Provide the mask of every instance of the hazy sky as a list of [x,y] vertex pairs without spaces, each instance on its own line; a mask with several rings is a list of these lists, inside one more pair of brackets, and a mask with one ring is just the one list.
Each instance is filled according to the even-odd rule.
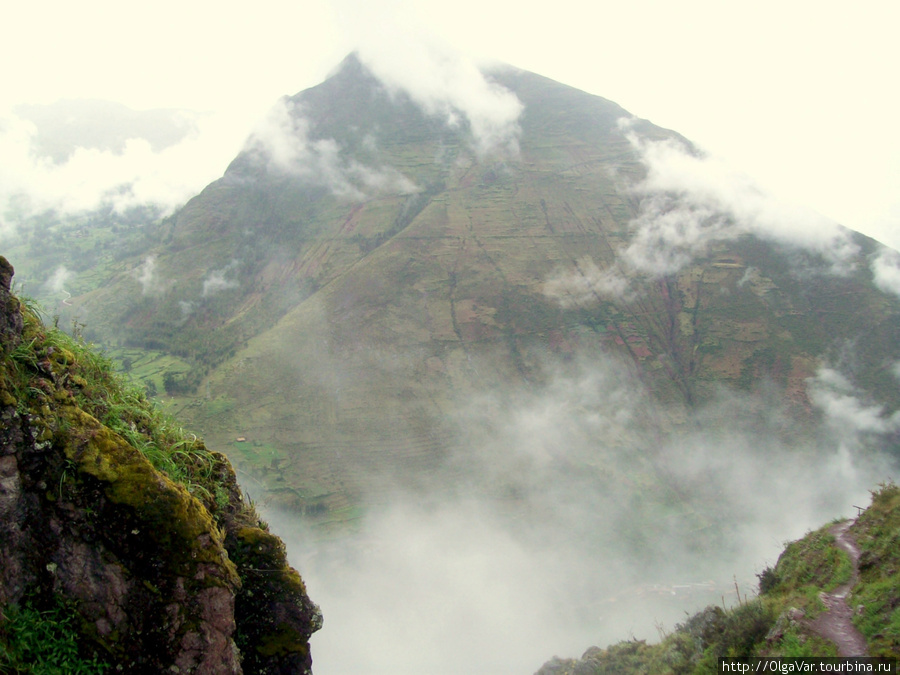
[[[894,34],[900,22],[900,5],[894,2],[759,1],[752,3],[700,0],[593,3],[565,0],[539,5],[503,1],[321,0],[259,0],[252,4],[163,0],[151,4],[98,0],[75,3],[53,0],[41,3],[15,3],[5,8],[0,34],[0,60],[4,65],[0,112],[16,102],[51,102],[61,98],[87,97],[117,100],[134,108],[183,107],[216,112],[215,144],[194,147],[205,159],[194,164],[181,157],[177,166],[193,168],[199,186],[220,175],[252,127],[278,97],[317,84],[346,53],[358,45],[377,51],[399,51],[422,44],[443,43],[472,56],[502,60],[613,100],[636,115],[678,131],[750,175],[781,197],[806,205],[898,248],[900,244],[900,100],[896,85],[900,46]],[[5,167],[4,176],[15,170],[8,152]]]

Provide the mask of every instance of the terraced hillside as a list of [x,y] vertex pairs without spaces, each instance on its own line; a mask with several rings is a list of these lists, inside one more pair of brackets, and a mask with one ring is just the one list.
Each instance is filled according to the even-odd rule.
[[[471,406],[487,419],[517,397],[549,387],[558,373],[609,360],[622,365],[661,406],[647,421],[648,434],[682,425],[686,411],[717,397],[722,387],[747,391],[770,385],[792,406],[794,420],[814,420],[806,384],[821,365],[839,362],[847,345],[854,346],[850,382],[884,404],[886,416],[900,406],[900,398],[890,364],[900,360],[900,302],[874,287],[867,263],[878,244],[859,235],[845,235],[852,252],[839,274],[825,254],[746,234],[711,239],[680,264],[659,275],[626,269],[621,265],[657,195],[634,190],[648,172],[641,145],[683,138],[643,121],[619,122],[630,115],[614,103],[510,67],[489,73],[490,82],[515,94],[523,106],[511,144],[487,152],[472,142],[472,124],[427,109],[382,83],[353,55],[327,81],[282,102],[224,175],[158,228],[158,242],[100,289],[73,299],[73,310],[103,341],[180,357],[188,365],[159,379],[211,446],[225,451],[270,498],[290,508],[341,520],[351,518],[363,492],[371,503],[398,480],[414,482],[445,464],[458,448],[472,444]],[[659,216],[677,211],[677,194],[670,194]],[[623,477],[654,482],[652,468]],[[603,283],[618,278],[618,293]]]

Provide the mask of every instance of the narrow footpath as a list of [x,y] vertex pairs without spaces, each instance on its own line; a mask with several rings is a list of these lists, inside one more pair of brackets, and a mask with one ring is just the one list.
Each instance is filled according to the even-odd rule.
[[858,565],[860,553],[855,541],[847,531],[854,521],[847,520],[833,526],[829,531],[835,538],[835,543],[848,554],[852,565],[852,571],[850,579],[829,593],[821,592],[819,597],[828,609],[809,623],[810,630],[836,644],[840,657],[863,656],[868,655],[865,639],[852,622],[853,612],[847,602],[847,597],[859,578]]

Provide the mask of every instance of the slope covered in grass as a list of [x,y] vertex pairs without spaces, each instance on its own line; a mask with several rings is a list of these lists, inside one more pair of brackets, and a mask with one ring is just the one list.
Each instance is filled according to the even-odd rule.
[[[596,675],[610,673],[717,673],[719,657],[772,656],[839,656],[839,647],[820,633],[821,617],[830,610],[823,602],[823,595],[851,579],[854,572],[851,558],[837,546],[829,524],[786,546],[776,565],[760,574],[760,595],[751,599],[742,597],[731,607],[711,606],[690,617],[655,645],[639,639],[623,642],[604,648],[592,647],[579,659],[555,658],[543,666],[538,675]],[[853,621],[865,638],[867,653],[872,656],[898,656],[900,652],[900,552],[900,487],[889,482],[872,492],[872,505],[862,513],[849,530],[862,552],[859,562],[859,577],[847,600],[854,616]]]

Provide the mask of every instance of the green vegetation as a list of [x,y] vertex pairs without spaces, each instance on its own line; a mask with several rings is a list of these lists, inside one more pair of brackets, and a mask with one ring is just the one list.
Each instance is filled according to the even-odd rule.
[[[241,593],[238,595],[235,610],[236,618],[243,628],[235,637],[238,647],[242,650],[244,666],[255,669],[265,657],[281,656],[295,652],[306,652],[308,648],[306,637],[287,621],[288,617],[275,615],[268,608],[267,603],[286,594],[294,594],[299,598],[305,596],[305,587],[298,573],[287,565],[285,548],[282,541],[270,533],[259,528],[247,527],[236,531],[230,537],[229,548],[236,563],[245,571]],[[321,616],[316,615],[314,621],[321,625]]]
[[[3,341],[0,345],[0,407],[12,431],[4,448],[18,474],[11,494],[20,521],[12,531],[17,541],[10,543],[19,586],[1,589],[8,600],[0,609],[0,671],[16,673],[101,673],[105,660],[128,672],[146,672],[178,654],[209,621],[221,622],[232,597],[247,615],[280,617],[276,623],[246,627],[236,615],[236,633],[216,627],[224,638],[237,637],[259,654],[243,666],[247,674],[300,668],[309,661],[308,636],[321,624],[317,608],[309,601],[299,574],[289,566],[280,540],[268,532],[252,504],[243,501],[231,464],[150,402],[143,389],[115,370],[112,361],[84,341],[76,325],[73,336],[43,324],[35,304],[4,293]],[[251,556],[240,545],[250,540],[257,549]],[[254,581],[261,573],[266,577],[258,589]],[[224,662],[235,658],[226,648]],[[4,272],[12,271],[1,257]]]
[[[846,553],[834,545],[834,537],[827,532],[829,525],[797,541],[788,544],[775,570],[765,570],[760,576],[760,585],[766,587],[766,594],[771,596],[789,594],[796,596],[816,598],[819,591],[830,591],[839,585],[848,581],[851,574],[851,563]],[[808,604],[803,603],[802,609],[813,609]],[[820,603],[815,599],[816,609],[820,609]]]
[[87,654],[87,650],[78,633],[78,614],[59,596],[53,596],[54,604],[48,608],[38,608],[36,600],[29,599],[19,605],[11,605],[3,608],[4,621],[0,625],[0,672],[13,674],[46,675],[101,675],[109,670],[109,665],[99,658],[97,654]]
[[[74,337],[55,327],[45,327],[34,304],[26,300],[23,313],[24,325],[23,340],[10,354],[9,367],[4,373],[3,389],[15,398],[20,412],[41,414],[47,441],[55,433],[65,432],[72,421],[73,405],[81,413],[87,414],[143,454],[155,468],[207,503],[215,495],[217,484],[215,467],[224,460],[220,455],[209,451],[195,435],[189,433],[151,402],[143,389],[116,371],[112,361],[82,339],[76,326]],[[51,403],[59,408],[55,414],[48,415]]]
[[165,385],[167,378],[171,375],[177,377],[182,376],[191,370],[191,364],[185,360],[162,351],[134,348],[115,347],[105,351],[112,362],[136,384],[143,386],[149,398],[165,395],[166,391]]
[[[838,656],[836,646],[815,633],[809,624],[826,609],[818,596],[852,580],[852,563],[847,554],[836,546],[829,524],[797,541],[788,544],[775,566],[760,573],[760,595],[752,599],[739,598],[737,606],[727,609],[711,606],[687,619],[657,644],[636,640],[615,644],[603,650],[592,646],[580,660],[552,660],[540,671],[541,675],[657,673],[717,673],[719,656]],[[900,651],[900,487],[890,483],[873,492],[872,504],[850,529],[862,552],[859,563],[860,577],[850,596],[851,607],[856,607],[854,621],[866,639],[871,656],[896,656]]]
[[855,618],[855,623],[868,641],[872,655],[886,655],[895,656],[900,653],[900,487],[893,484],[885,484],[874,494],[872,506],[861,515],[855,528],[861,553],[859,562],[860,582],[853,590],[852,604],[863,607]]
[[[51,210],[28,216],[13,213],[8,216],[19,222],[16,234],[4,240],[4,256],[16,261],[18,282],[26,292],[49,307],[70,295],[77,296],[93,291],[121,273],[125,261],[137,255],[146,255],[147,251],[160,244],[174,221],[172,217],[162,218],[154,206],[141,206],[120,213],[109,207],[101,207],[93,211],[72,215],[64,215]],[[45,283],[62,267],[66,272],[64,281],[59,288]]]
[[[858,270],[843,278],[826,272],[827,262],[751,237],[714,243],[688,267],[664,280],[631,279],[631,299],[601,293],[568,307],[545,294],[548,279],[608,269],[632,240],[631,222],[642,206],[622,183],[643,177],[645,166],[616,123],[626,113],[618,105],[529,73],[507,69],[492,76],[525,104],[517,157],[481,156],[471,148],[464,125],[451,129],[402,96],[389,96],[362,64],[350,57],[331,78],[291,98],[315,139],[334,139],[338,173],[364,197],[336,194],[321,178],[270,172],[254,153],[242,153],[219,179],[168,219],[151,212],[95,214],[67,223],[51,213],[36,216],[28,238],[11,250],[38,287],[63,263],[72,273],[69,302],[53,295],[65,325],[75,316],[90,323],[88,337],[105,346],[130,374],[204,436],[211,447],[229,452],[237,437],[253,440],[234,454],[267,488],[340,495],[331,508],[379,491],[381,471],[430,470],[456,439],[446,428],[447,413],[477,392],[541,386],[565,363],[610,356],[628,361],[656,399],[675,410],[716,400],[723,386],[752,391],[765,381],[786,394],[787,417],[810,418],[806,382],[841,345],[855,345],[853,384],[884,403],[886,416],[900,408],[900,391],[887,364],[900,359],[897,300],[874,289],[863,258],[875,249],[861,240]],[[354,166],[400,174],[416,187],[403,193],[364,179]],[[678,135],[637,120],[634,128],[649,140],[674,139]]]

